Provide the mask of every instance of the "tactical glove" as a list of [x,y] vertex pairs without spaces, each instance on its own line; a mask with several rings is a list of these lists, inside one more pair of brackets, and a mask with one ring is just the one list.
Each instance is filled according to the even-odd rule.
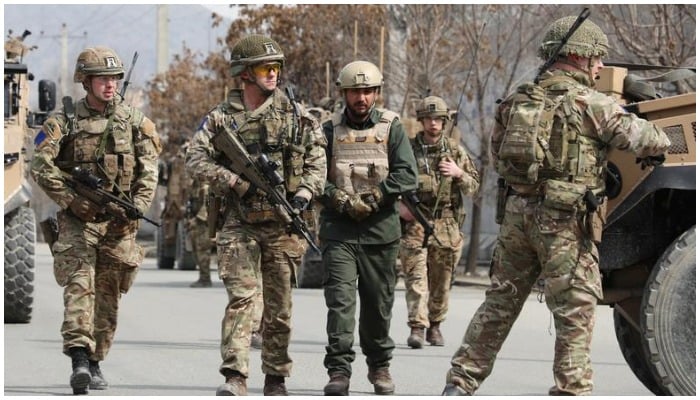
[[115,204],[111,203],[107,204],[106,209],[107,213],[114,217],[114,219],[121,221],[127,222],[130,218],[128,217],[126,212],[125,209]]
[[364,202],[371,207],[374,212],[378,211],[383,201],[384,197],[382,191],[377,187],[373,187],[369,191],[361,193],[361,196]]
[[340,189],[336,189],[332,196],[331,201],[333,207],[338,213],[343,214],[345,211],[345,205],[349,199],[348,194],[344,190]]
[[375,209],[364,201],[362,197],[363,195],[359,193],[351,195],[345,204],[345,210],[351,217],[357,221],[362,221],[375,211]]
[[115,218],[110,221],[108,228],[108,235],[114,237],[122,237],[130,234],[134,234],[137,230],[139,225],[138,220],[124,219]]
[[307,207],[309,203],[309,202],[306,198],[299,196],[294,196],[289,204],[293,207],[294,213],[298,215],[302,213]]
[[69,206],[69,208],[74,215],[83,221],[88,222],[94,221],[96,216],[99,212],[95,205],[90,201],[84,198],[80,197],[75,197],[72,201]]
[[650,156],[642,158],[636,158],[636,163],[641,164],[641,169],[643,170],[648,167],[653,167],[661,165],[665,162],[665,157],[664,153],[656,156]]

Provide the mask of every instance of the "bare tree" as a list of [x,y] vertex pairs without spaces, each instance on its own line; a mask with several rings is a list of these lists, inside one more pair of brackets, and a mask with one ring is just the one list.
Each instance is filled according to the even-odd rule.
[[[689,66],[695,68],[696,46],[696,6],[692,4],[657,4],[639,5],[622,4],[618,5],[598,5],[596,15],[602,17],[609,34],[609,40],[611,44],[611,53],[609,58],[616,61],[676,67]],[[674,82],[664,87],[666,92],[673,94],[685,93],[695,91],[696,83],[694,78]]]

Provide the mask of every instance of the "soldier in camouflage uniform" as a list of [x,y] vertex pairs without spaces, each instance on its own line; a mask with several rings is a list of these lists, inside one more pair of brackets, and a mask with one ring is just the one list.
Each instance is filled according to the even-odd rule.
[[326,175],[325,139],[316,120],[301,107],[300,118],[295,117],[292,102],[277,88],[285,59],[278,44],[267,36],[251,35],[242,39],[233,46],[231,54],[231,75],[241,79],[244,88],[231,90],[226,101],[211,110],[195,135],[187,155],[187,165],[197,178],[207,181],[215,194],[225,196],[226,208],[223,225],[217,236],[218,272],[226,288],[229,300],[222,323],[221,353],[223,361],[219,371],[227,381],[217,389],[217,395],[243,395],[247,393],[246,379],[248,375],[249,349],[253,327],[254,298],[259,291],[258,282],[262,280],[264,306],[262,322],[263,345],[262,352],[262,371],[266,374],[263,392],[267,395],[287,395],[284,379],[289,376],[292,364],[288,351],[291,329],[291,280],[308,244],[298,235],[289,233],[288,226],[281,220],[268,200],[238,172],[228,168],[229,163],[224,154],[210,143],[210,139],[219,132],[228,132],[238,138],[255,158],[264,153],[279,164],[278,171],[284,178],[284,188],[291,205],[308,220],[313,220],[311,210],[307,209],[313,198],[321,194]]
[[[551,68],[540,76],[539,83],[526,83],[499,105],[491,140],[492,152],[498,172],[505,184],[500,185],[502,222],[491,266],[491,287],[487,291],[485,300],[473,317],[460,347],[453,356],[443,395],[471,395],[490,373],[497,355],[537,278],[542,274],[546,303],[553,316],[556,332],[553,372],[555,385],[548,391],[552,395],[590,395],[593,389],[590,350],[597,301],[603,297],[596,244],[600,239],[605,213],[605,183],[607,155],[613,148],[631,151],[646,162],[663,153],[671,143],[660,128],[625,111],[614,99],[594,90],[594,80],[603,66],[602,59],[608,52],[608,38],[597,25],[587,20],[575,31],[558,53],[554,53],[577,17],[566,17],[555,21],[549,28],[538,51],[542,59],[557,58]],[[561,102],[539,128],[531,129],[538,147],[518,146],[512,138],[522,139],[532,124],[522,123],[533,115],[528,107],[542,102],[544,97]],[[523,156],[533,149],[537,151],[537,158]]]
[[86,394],[88,389],[106,389],[108,385],[101,372],[99,362],[104,360],[111,346],[116,327],[119,299],[132,285],[144,254],[136,239],[138,221],[127,215],[122,207],[111,204],[104,210],[82,197],[66,184],[63,173],[78,167],[86,169],[103,180],[105,189],[133,203],[141,213],[146,213],[151,205],[157,183],[157,159],[161,148],[154,124],[140,111],[124,103],[117,91],[118,83],[124,76],[123,64],[114,51],[103,46],[82,50],[77,60],[73,82],[81,83],[87,93],[86,97],[49,116],[35,141],[37,146],[30,170],[35,181],[62,209],[58,214],[59,236],[52,246],[55,279],[64,289],[64,319],[61,329],[64,353],[72,358],[73,371],[70,381],[74,394]]
[[447,316],[449,293],[453,272],[460,258],[463,241],[461,229],[465,215],[462,195],[472,195],[478,191],[479,185],[478,173],[466,150],[456,141],[448,137],[450,133],[444,130],[449,111],[444,100],[434,95],[421,100],[417,108],[417,118],[424,128],[410,141],[419,171],[417,196],[420,202],[418,207],[433,225],[435,237],[430,237],[427,248],[423,248],[424,230],[404,204],[400,203],[401,216],[405,221],[400,253],[406,288],[406,299],[410,332],[407,343],[412,348],[422,348],[424,339],[433,346],[444,346],[444,340],[439,327]]
[[395,387],[388,369],[395,345],[389,334],[396,279],[395,267],[401,233],[398,206],[399,194],[416,188],[416,165],[409,141],[396,113],[375,106],[383,84],[382,74],[374,64],[364,61],[355,61],[345,66],[340,72],[336,84],[339,88],[347,106],[322,125],[328,142],[329,175],[321,201],[323,205],[319,234],[322,246],[322,262],[324,266],[324,295],[328,310],[327,321],[328,344],[324,361],[330,380],[324,388],[325,395],[348,395],[349,384],[355,353],[353,349],[356,301],[356,290],[360,296],[359,342],[369,368],[368,380],[374,385],[374,393],[384,395],[393,394]]

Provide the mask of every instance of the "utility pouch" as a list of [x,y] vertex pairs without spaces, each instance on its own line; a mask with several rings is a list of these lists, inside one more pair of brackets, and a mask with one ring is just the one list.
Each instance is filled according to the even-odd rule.
[[497,193],[497,205],[496,209],[495,220],[498,225],[502,224],[504,218],[507,198],[508,192],[508,186],[504,178],[498,178],[497,183],[498,190]]
[[586,185],[560,181],[551,179],[545,181],[543,185],[543,205],[555,209],[565,211],[575,211],[580,209],[583,205],[583,198],[587,190]]

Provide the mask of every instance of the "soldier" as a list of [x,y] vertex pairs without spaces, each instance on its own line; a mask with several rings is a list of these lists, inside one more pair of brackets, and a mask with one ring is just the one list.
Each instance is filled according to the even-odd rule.
[[[605,185],[607,154],[614,148],[632,152],[649,164],[664,153],[670,143],[663,131],[651,123],[626,112],[614,99],[594,90],[594,81],[603,66],[602,59],[608,52],[608,38],[598,26],[587,20],[562,44],[577,17],[565,17],[554,22],[548,29],[538,53],[542,59],[554,61],[550,69],[542,73],[538,83],[526,83],[499,105],[491,139],[492,155],[503,184],[499,184],[499,206],[497,219],[501,226],[491,265],[491,286],[484,301],[473,317],[460,347],[453,356],[443,395],[471,395],[490,373],[497,354],[539,275],[543,278],[546,303],[553,316],[556,332],[553,372],[555,385],[548,391],[552,395],[586,395],[592,392],[592,369],[589,355],[597,301],[603,299],[596,244],[600,239],[605,211]],[[543,121],[535,126],[532,121]]]
[[356,61],[348,64],[342,69],[336,82],[345,101],[345,107],[322,126],[328,142],[327,154],[329,175],[321,201],[323,205],[319,234],[322,245],[322,261],[325,270],[324,293],[327,309],[327,329],[328,341],[324,363],[330,379],[324,390],[325,395],[348,395],[349,384],[355,353],[353,349],[356,301],[356,290],[360,296],[359,338],[369,369],[368,379],[374,386],[374,393],[383,395],[394,394],[394,384],[389,371],[394,345],[389,333],[396,278],[395,267],[401,233],[398,206],[399,194],[416,189],[416,162],[407,136],[396,113],[375,106],[383,84],[382,74],[374,64],[364,61]]
[[433,346],[444,346],[444,340],[439,327],[447,315],[449,293],[453,272],[460,258],[463,241],[461,229],[465,216],[462,195],[474,195],[479,189],[479,175],[465,149],[444,130],[448,114],[447,104],[440,97],[430,96],[422,99],[417,109],[417,118],[424,128],[410,141],[419,171],[417,197],[420,202],[418,207],[433,225],[435,237],[430,237],[427,248],[423,248],[424,230],[404,205],[400,203],[401,216],[405,221],[400,253],[406,288],[406,299],[410,332],[407,343],[410,348],[422,348],[425,339]]
[[235,135],[256,159],[264,155],[277,163],[279,173],[284,181],[282,185],[291,205],[305,217],[313,214],[307,208],[314,196],[321,195],[326,174],[325,140],[318,123],[301,106],[300,117],[295,116],[294,105],[278,87],[285,58],[277,42],[263,35],[250,35],[237,42],[231,50],[231,75],[241,79],[243,87],[229,92],[228,99],[209,112],[193,139],[187,155],[187,165],[197,178],[207,181],[215,194],[225,196],[226,207],[223,225],[217,234],[218,273],[225,285],[229,299],[222,325],[221,352],[223,361],[218,371],[227,379],[217,390],[217,395],[243,395],[247,393],[246,379],[248,375],[249,347],[254,324],[254,298],[259,291],[258,282],[262,280],[264,308],[262,322],[263,345],[262,352],[262,370],[265,375],[264,395],[286,395],[285,377],[289,377],[292,364],[288,351],[291,328],[291,279],[305,251],[306,242],[296,234],[290,234],[287,224],[282,221],[267,197],[246,179],[242,171],[231,170],[229,161],[220,149],[211,144],[210,139],[220,133]]
[[65,181],[64,174],[80,166],[104,181],[103,188],[133,203],[142,214],[149,210],[157,184],[157,160],[161,147],[154,123],[140,111],[124,103],[117,91],[119,81],[125,76],[122,61],[112,49],[100,46],[84,49],[78,57],[73,82],[82,83],[87,95],[76,104],[64,103],[64,108],[48,117],[35,141],[37,147],[32,162],[31,173],[37,183],[62,209],[58,214],[59,236],[52,246],[55,279],[64,289],[64,319],[61,329],[63,340],[63,352],[71,357],[73,371],[69,381],[74,394],[86,394],[89,389],[106,389],[108,385],[98,363],[104,360],[111,346],[116,329],[119,300],[132,284],[144,255],[143,249],[136,241],[138,222],[121,207],[110,203],[105,210],[77,194]]

